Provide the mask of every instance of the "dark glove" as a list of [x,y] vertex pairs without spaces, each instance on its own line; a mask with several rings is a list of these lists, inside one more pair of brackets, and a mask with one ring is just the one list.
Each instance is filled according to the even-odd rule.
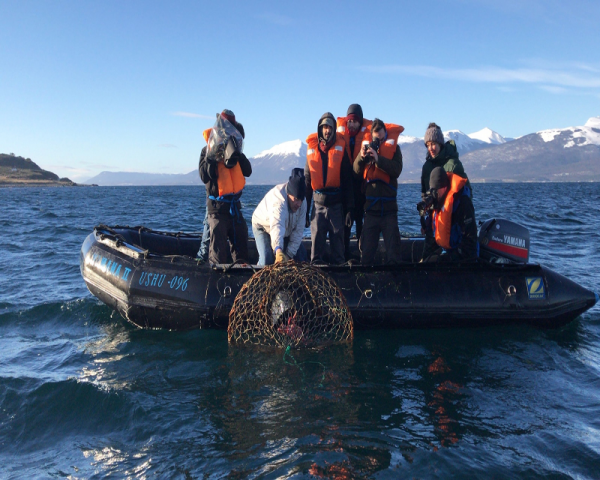
[[240,153],[236,151],[230,157],[230,158],[225,160],[224,163],[226,168],[232,168],[237,164],[240,157]]
[[345,221],[345,225],[347,228],[351,228],[353,221],[353,215],[351,211],[348,211],[346,214]]
[[310,215],[308,211],[307,211],[305,223],[305,228],[309,228],[310,226]]

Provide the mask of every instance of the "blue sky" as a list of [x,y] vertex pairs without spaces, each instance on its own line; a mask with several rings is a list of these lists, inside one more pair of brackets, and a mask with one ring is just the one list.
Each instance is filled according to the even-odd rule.
[[583,125],[589,117],[600,115],[600,2],[593,0],[455,0],[355,2],[314,1],[292,2],[110,1],[60,1],[0,0],[0,151],[28,157],[44,168],[78,181],[104,170],[185,173],[196,169],[203,142],[202,130],[212,125],[215,114],[225,108],[233,110],[246,129],[245,152],[249,157],[282,142],[305,137],[315,129],[318,119],[326,110],[342,117],[351,103],[361,103],[366,117],[402,124],[407,135],[422,136],[429,121],[436,121],[444,130],[459,129],[469,134],[486,126],[509,138],[544,129]]

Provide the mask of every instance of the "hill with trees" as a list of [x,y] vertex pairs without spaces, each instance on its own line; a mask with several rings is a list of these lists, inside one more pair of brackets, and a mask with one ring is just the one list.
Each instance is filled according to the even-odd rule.
[[42,169],[34,162],[29,158],[25,158],[12,153],[8,154],[0,154],[0,186],[75,186],[78,185],[67,178],[60,178],[52,172]]

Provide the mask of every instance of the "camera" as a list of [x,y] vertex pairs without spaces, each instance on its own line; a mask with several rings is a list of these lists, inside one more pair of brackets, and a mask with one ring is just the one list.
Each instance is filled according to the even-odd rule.
[[[374,138],[368,146],[369,147],[373,149],[374,151],[378,151],[378,150],[380,146],[380,141],[378,138]],[[364,158],[366,159],[370,159],[372,162],[373,156],[368,150]]]
[[431,189],[426,192],[424,197],[422,201],[417,204],[417,209],[421,217],[426,216],[429,212],[433,210],[434,205],[437,195],[435,195],[436,191]]

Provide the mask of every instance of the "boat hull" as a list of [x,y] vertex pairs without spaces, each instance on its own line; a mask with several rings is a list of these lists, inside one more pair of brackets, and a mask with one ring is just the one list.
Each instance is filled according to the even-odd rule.
[[[482,326],[510,323],[524,323],[546,327],[558,327],[566,324],[596,304],[597,295],[556,272],[536,264],[491,264],[483,261],[468,263],[426,264],[408,261],[396,266],[323,266],[322,270],[332,277],[346,297],[356,328],[417,328]],[[233,265],[213,267],[196,262],[191,255],[152,253],[160,242],[177,244],[177,253],[189,253],[198,248],[199,236],[154,232],[138,227],[98,227],[87,238],[82,246],[80,262],[82,275],[91,293],[140,328],[179,330],[206,328],[227,329],[229,313],[238,292],[255,271],[252,267]],[[419,258],[422,239],[403,239],[403,257]],[[141,241],[134,243],[137,228]]]

